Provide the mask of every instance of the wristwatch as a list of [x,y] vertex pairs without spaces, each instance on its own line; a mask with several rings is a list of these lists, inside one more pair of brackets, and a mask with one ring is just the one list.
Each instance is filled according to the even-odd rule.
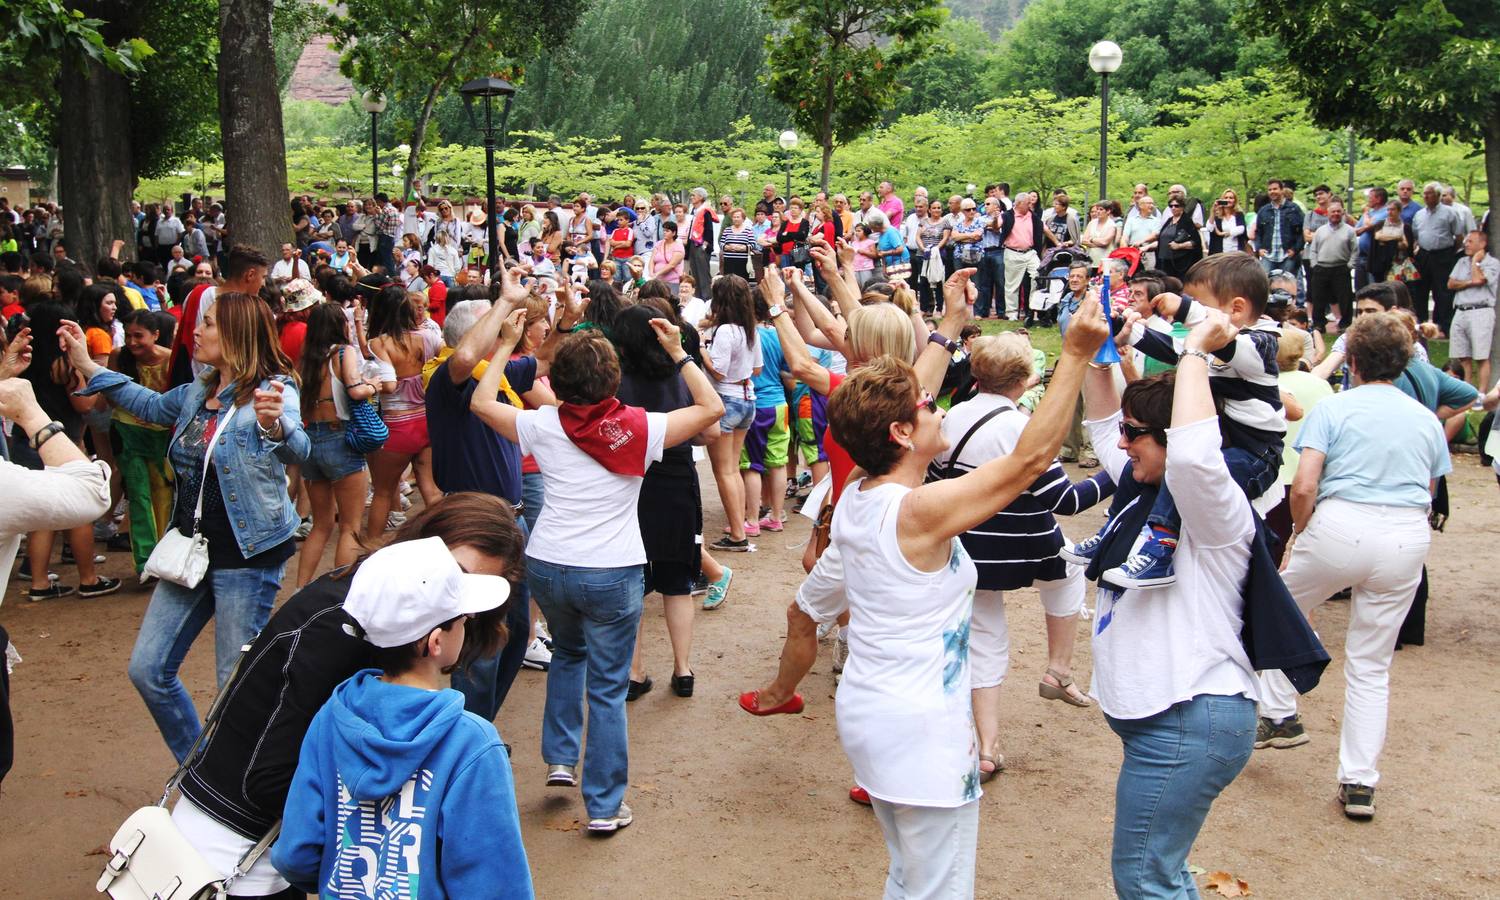
[[941,346],[950,353],[955,352],[959,347],[958,342],[947,338],[937,332],[933,332],[928,335],[928,341]]
[[38,430],[31,438],[29,443],[32,450],[39,450],[44,443],[56,435],[65,431],[65,426],[61,423],[57,421],[52,421]]
[[773,320],[783,314],[784,310],[781,304],[771,304],[768,308],[768,317]]
[[1210,354],[1204,351],[1195,349],[1186,349],[1182,352],[1182,356],[1195,356],[1202,359],[1205,363],[1211,366],[1215,363]]

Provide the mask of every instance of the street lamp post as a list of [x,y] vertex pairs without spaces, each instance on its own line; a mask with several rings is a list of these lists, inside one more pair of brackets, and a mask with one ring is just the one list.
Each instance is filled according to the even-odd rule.
[[1108,77],[1120,67],[1122,59],[1122,52],[1120,47],[1112,41],[1105,40],[1095,43],[1089,53],[1089,65],[1101,78],[1101,110],[1099,175],[1100,181],[1099,202],[1103,202],[1107,195],[1108,97]]
[[484,123],[482,127],[485,139],[484,143],[486,163],[486,190],[487,202],[486,211],[490,274],[492,283],[498,282],[500,251],[498,235],[498,217],[496,213],[496,193],[494,173],[494,158],[497,131],[493,121],[492,97],[504,97],[504,104],[498,132],[503,137],[515,92],[514,86],[504,79],[492,77],[482,77],[467,82],[459,89],[471,124],[476,128],[480,127],[475,119],[473,104],[474,98],[484,98]]
[[378,193],[379,172],[378,155],[378,139],[377,135],[378,117],[387,107],[387,101],[383,95],[374,89],[369,89],[361,97],[362,106],[371,116],[372,189],[371,196]]
[[789,202],[791,194],[790,184],[792,157],[792,152],[798,144],[799,138],[795,131],[789,128],[781,133],[779,137],[779,145],[786,153],[786,195]]

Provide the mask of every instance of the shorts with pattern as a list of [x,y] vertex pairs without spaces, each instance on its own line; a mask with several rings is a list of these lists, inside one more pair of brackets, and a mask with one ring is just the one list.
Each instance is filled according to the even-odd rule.
[[828,429],[827,410],[827,397],[810,391],[799,400],[797,411],[796,428],[803,459],[809,465],[816,462],[828,462],[828,457],[824,448],[824,438]]
[[787,465],[790,442],[790,433],[787,404],[780,404],[773,407],[755,409],[754,420],[746,436],[740,462],[740,468],[763,473],[768,469]]

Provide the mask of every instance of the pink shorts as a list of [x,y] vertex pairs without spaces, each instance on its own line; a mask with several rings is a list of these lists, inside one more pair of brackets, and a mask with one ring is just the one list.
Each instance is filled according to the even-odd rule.
[[382,450],[395,453],[417,454],[430,445],[429,433],[425,414],[386,422],[390,434]]

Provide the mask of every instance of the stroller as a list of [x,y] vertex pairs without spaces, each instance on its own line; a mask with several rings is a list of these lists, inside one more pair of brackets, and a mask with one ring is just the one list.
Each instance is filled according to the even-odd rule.
[[1055,324],[1059,311],[1059,303],[1068,290],[1067,283],[1069,268],[1082,251],[1071,248],[1056,248],[1048,253],[1041,267],[1042,274],[1030,294],[1028,301],[1029,317],[1045,325]]

